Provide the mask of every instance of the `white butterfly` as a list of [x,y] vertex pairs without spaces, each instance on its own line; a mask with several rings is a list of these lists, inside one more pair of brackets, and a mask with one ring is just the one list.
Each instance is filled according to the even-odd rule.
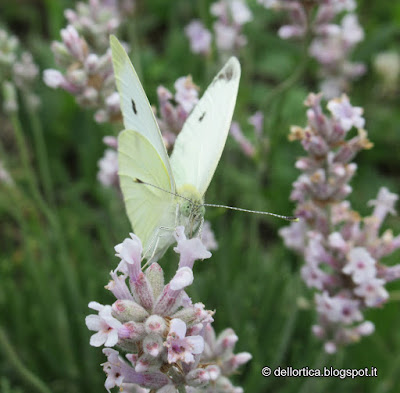
[[205,209],[203,205],[205,193],[209,185],[221,156],[229,130],[237,95],[241,70],[238,59],[231,57],[214,79],[199,102],[190,114],[176,140],[171,157],[168,156],[161,134],[149,102],[126,52],[115,36],[111,36],[112,59],[125,127],[118,137],[118,159],[120,184],[124,198],[127,213],[135,234],[140,238],[146,251],[153,247],[155,260],[161,257],[173,240],[172,231],[159,234],[161,228],[174,228],[178,225],[184,225],[189,236],[199,227],[203,219]]

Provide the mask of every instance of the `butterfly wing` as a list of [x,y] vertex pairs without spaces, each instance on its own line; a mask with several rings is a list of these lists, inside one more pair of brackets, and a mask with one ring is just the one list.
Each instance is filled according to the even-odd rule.
[[176,140],[173,152],[170,159],[175,182],[178,188],[186,184],[193,184],[203,197],[213,176],[223,150],[229,130],[236,101],[241,70],[239,61],[232,56],[216,76],[186,121]]
[[[145,251],[152,246],[151,242],[154,241],[153,247],[157,239],[153,239],[157,231],[161,226],[170,227],[174,227],[175,221],[175,209],[176,207],[175,196],[168,193],[162,190],[170,190],[170,177],[163,161],[154,147],[143,135],[138,132],[131,130],[124,130],[119,134],[118,141],[118,159],[120,184],[122,191],[128,216],[135,233],[141,240]],[[160,188],[158,189],[136,181],[138,180],[148,183]],[[161,248],[161,243],[157,248]]]
[[175,185],[167,152],[157,123],[152,109],[134,68],[126,52],[118,40],[115,36],[110,36],[110,42],[112,53],[112,59],[116,82],[120,98],[121,109],[124,121],[125,129],[130,130],[134,130],[146,137],[157,152],[163,163],[169,175],[170,183],[166,189],[170,191],[175,191]]

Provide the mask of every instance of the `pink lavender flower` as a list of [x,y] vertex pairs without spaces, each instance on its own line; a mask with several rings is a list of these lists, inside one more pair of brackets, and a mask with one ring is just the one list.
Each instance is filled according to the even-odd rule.
[[258,111],[248,118],[248,123],[252,125],[254,128],[255,133],[258,138],[260,138],[262,135],[264,124],[264,116],[262,112],[260,111]]
[[117,1],[99,0],[90,0],[88,4],[79,2],[74,10],[69,9],[64,12],[69,23],[67,27],[61,30],[62,42],[53,42],[52,49],[57,64],[63,71],[52,69],[45,70],[43,76],[44,81],[49,87],[62,89],[74,95],[78,104],[85,108],[91,108],[96,110],[94,117],[96,122],[121,122],[122,118],[120,112],[118,95],[115,90],[114,77],[111,60],[111,53],[108,47],[109,35],[115,33],[127,15],[124,10],[126,6],[133,10],[133,1],[127,0],[121,4]]
[[255,154],[255,149],[253,145],[251,143],[244,135],[240,127],[239,123],[235,122],[232,122],[230,130],[230,133],[235,140],[240,146],[241,149],[246,156],[253,157]]
[[[145,389],[156,390],[161,393],[172,393],[181,388],[189,389],[208,388],[213,389],[217,382],[226,387],[219,390],[226,393],[231,392],[232,385],[227,377],[252,357],[245,353],[233,355],[232,350],[238,337],[229,328],[216,343],[204,338],[213,320],[213,312],[206,310],[202,303],[193,304],[184,290],[193,282],[193,264],[196,259],[209,258],[211,255],[198,238],[188,240],[184,235],[184,228],[180,226],[177,230],[178,246],[174,249],[181,255],[178,270],[169,283],[165,284],[163,271],[160,265],[153,263],[143,272],[141,268],[142,252],[142,245],[138,237],[133,234],[115,247],[117,255],[121,260],[116,270],[111,273],[112,280],[107,287],[117,299],[112,306],[91,302],[88,306],[98,311],[99,315],[90,315],[86,317],[86,323],[89,329],[97,332],[92,337],[90,343],[94,346],[106,345],[103,351],[107,358],[103,368],[107,376],[105,386],[108,391],[117,386],[130,392],[141,392]],[[120,349],[126,354],[124,358],[116,348]],[[210,356],[215,356],[215,361],[210,360]]]
[[33,85],[39,73],[39,70],[33,59],[32,55],[26,51],[21,52],[20,44],[18,38],[10,34],[5,29],[0,29],[0,94],[2,94],[3,108],[5,112],[11,113],[18,110],[17,89],[23,93],[26,103],[31,109],[35,109],[40,105],[40,101],[37,95],[33,91]]
[[118,175],[118,156],[116,151],[111,149],[106,149],[103,157],[98,161],[99,171],[97,177],[100,183],[107,187],[113,186],[117,188],[119,184]]
[[[110,148],[105,150],[103,157],[98,161],[99,170],[97,174],[97,178],[101,184],[105,187],[113,187],[119,190],[118,163],[118,153],[117,155],[118,143],[117,138],[111,136],[107,136],[103,138],[103,143]],[[116,93],[118,97],[118,93]],[[119,103],[118,106],[119,109]]]
[[221,0],[212,4],[210,10],[212,15],[216,16],[218,19],[214,24],[215,39],[217,48],[221,51],[233,51],[247,44],[247,38],[242,34],[242,26],[252,20],[252,14],[246,4],[243,0],[235,0],[227,2],[223,0]]
[[158,87],[157,92],[159,104],[158,118],[157,119],[164,141],[168,149],[171,149],[175,141],[177,135],[181,130],[189,114],[198,101],[198,92],[199,88],[193,82],[191,76],[181,77],[174,84],[176,92],[174,96],[169,90],[162,86]]
[[374,278],[376,275],[376,262],[365,248],[361,247],[355,247],[349,252],[348,257],[348,261],[344,267],[343,266],[342,272],[346,274],[351,276],[354,283],[359,284]]
[[[364,321],[363,312],[370,307],[381,307],[390,296],[385,288],[386,283],[400,278],[400,269],[398,265],[387,267],[379,260],[400,247],[400,235],[395,238],[390,230],[379,234],[382,223],[388,213],[395,214],[394,205],[399,197],[383,188],[379,191],[377,199],[369,202],[374,208],[372,215],[364,218],[351,208],[349,201],[345,200],[350,194],[352,190],[349,183],[356,170],[355,164],[350,162],[360,150],[373,147],[363,127],[365,122],[362,116],[362,108],[353,107],[346,96],[328,102],[327,106],[333,116],[329,117],[324,114],[321,107],[321,95],[310,94],[306,100],[308,124],[305,128],[292,127],[290,140],[300,140],[308,155],[297,160],[296,167],[303,172],[294,184],[291,199],[297,202],[296,214],[302,219],[279,231],[286,244],[304,257],[305,263],[301,270],[301,275],[308,287],[316,289],[315,300],[319,323],[313,327],[314,334],[325,342],[325,350],[329,353],[335,352],[340,345],[344,345],[357,341],[362,337],[374,333],[373,322]],[[354,127],[358,128],[358,135],[348,138],[348,133]]]
[[91,315],[87,316],[85,321],[88,329],[93,330],[98,332],[92,336],[90,340],[90,345],[98,347],[99,346],[104,345],[108,347],[111,347],[117,344],[118,340],[118,329],[122,327],[122,324],[116,319],[111,314],[112,310],[111,306],[104,306],[96,302],[90,302],[89,307],[99,312],[99,315]]
[[204,347],[204,339],[200,336],[193,336],[185,337],[187,328],[185,323],[181,320],[176,318],[171,320],[169,333],[166,341],[164,345],[168,350],[168,363],[174,363],[181,361],[188,363],[193,363],[195,359],[193,355],[202,354]]
[[174,247],[174,251],[180,255],[179,267],[183,267],[187,266],[192,269],[195,260],[200,259],[207,259],[211,257],[211,254],[206,248],[199,237],[187,239],[184,232],[184,228],[181,226],[176,229],[175,237],[177,241],[177,247]]
[[[217,336],[211,324],[208,324],[205,329],[204,340],[204,352],[201,359],[205,362],[209,364],[206,368],[210,377],[210,383],[204,392],[211,393],[217,391],[222,393],[235,392],[239,392],[244,391],[240,388],[233,386],[228,377],[236,373],[238,368],[242,365],[248,362],[252,358],[251,354],[244,352],[237,354],[232,353],[238,339],[233,329],[229,328],[224,330]],[[193,389],[191,393],[198,393],[205,390]]]
[[262,147],[267,145],[267,140],[262,138],[263,123],[264,119],[262,112],[256,112],[255,114],[248,118],[248,123],[252,125],[254,128],[253,132],[256,140],[255,144],[251,142],[244,134],[238,122],[232,122],[230,130],[231,135],[239,145],[244,154],[249,157],[255,157],[260,150],[255,147]]
[[207,250],[210,251],[217,250],[218,248],[218,242],[216,241],[214,233],[211,227],[211,223],[208,221],[204,221],[204,222],[201,233],[201,240]]
[[[354,63],[349,60],[350,55],[355,46],[364,39],[364,32],[358,21],[357,16],[353,12],[356,6],[355,0],[332,0],[314,3],[312,12],[308,9],[309,5],[297,0],[259,0],[258,2],[268,8],[287,11],[290,22],[279,29],[278,34],[283,39],[304,39],[307,35],[313,37],[309,49],[309,54],[316,59],[320,66],[321,88],[326,98],[332,98],[337,97],[349,88],[349,83],[365,73],[365,66],[360,63]],[[336,22],[337,16],[343,12],[349,12],[342,17],[340,24]]]
[[376,200],[372,200],[367,204],[370,206],[374,206],[373,217],[377,218],[377,224],[380,226],[388,213],[395,215],[396,213],[394,206],[397,201],[399,197],[395,194],[390,192],[385,186],[380,189]]
[[184,110],[189,113],[199,101],[198,96],[198,88],[193,82],[191,76],[186,77],[181,77],[177,79],[174,85],[176,91],[175,96],[175,101],[180,105],[181,105]]
[[[230,1],[220,0],[211,4],[210,13],[218,19],[213,24],[215,44],[217,48],[222,54],[234,51],[247,44],[247,38],[242,34],[243,26],[253,19],[252,13],[244,0],[232,0]],[[209,54],[211,47],[212,35],[199,20],[194,20],[186,27],[185,32],[190,41],[191,49],[193,53]]]
[[89,46],[84,38],[80,36],[74,26],[70,25],[61,31],[63,42],[54,42],[51,46],[57,62],[61,67],[66,69],[64,74],[57,70],[52,69],[45,70],[43,75],[44,81],[49,87],[56,88],[60,88],[74,95],[79,105],[84,107],[97,109],[95,116],[95,120],[99,122],[110,121],[121,121],[121,115],[116,106],[115,100],[111,99],[115,96],[114,79],[111,61],[111,54],[109,48],[105,53],[100,55],[94,52]]
[[89,0],[88,3],[78,2],[76,6],[76,10],[70,9],[65,10],[64,14],[69,24],[82,34],[91,45],[97,48],[105,50],[108,46],[109,42],[108,37],[110,34],[114,34],[116,30],[127,16],[129,16],[134,11],[134,0],[126,0],[122,1],[114,0]]
[[363,128],[365,123],[363,116],[362,118],[363,109],[359,107],[353,107],[350,103],[348,97],[343,94],[341,98],[330,100],[327,106],[330,111],[335,119],[339,122],[341,126],[346,132],[350,130],[353,126],[357,128]]
[[209,30],[205,28],[202,22],[198,20],[194,20],[186,26],[185,31],[186,36],[189,38],[190,44],[191,49],[193,53],[206,55],[210,53],[211,49],[212,34]]

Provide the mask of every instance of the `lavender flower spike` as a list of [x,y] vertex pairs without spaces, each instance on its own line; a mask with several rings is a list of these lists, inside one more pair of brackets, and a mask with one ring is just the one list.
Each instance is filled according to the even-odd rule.
[[[233,356],[232,349],[238,337],[228,328],[216,342],[212,342],[210,331],[214,312],[205,309],[202,303],[194,304],[184,290],[194,281],[193,268],[194,260],[211,256],[199,238],[185,239],[184,228],[177,228],[178,245],[175,249],[180,255],[179,267],[175,275],[169,283],[165,284],[163,269],[155,262],[143,272],[141,268],[142,252],[142,245],[138,237],[133,234],[115,247],[118,256],[121,260],[118,266],[111,274],[112,280],[106,287],[118,298],[112,305],[102,305],[93,301],[88,306],[98,311],[99,315],[90,315],[86,317],[86,323],[89,329],[97,332],[89,339],[92,346],[105,346],[103,352],[107,357],[107,361],[102,365],[107,377],[104,385],[107,391],[117,386],[122,390],[129,392],[145,392],[149,389],[161,393],[175,393],[177,389],[194,392],[198,389],[214,389],[217,385],[220,393],[230,393],[235,389],[227,377],[250,359],[251,355],[244,353]],[[127,354],[123,358],[119,350]]]
[[[380,236],[380,228],[388,213],[395,214],[394,204],[399,197],[385,188],[381,188],[376,199],[369,202],[374,208],[371,216],[361,217],[359,213],[351,209],[350,204],[346,199],[351,193],[352,189],[349,183],[356,170],[356,165],[350,162],[360,150],[372,148],[372,144],[367,138],[367,133],[363,128],[365,124],[362,108],[352,106],[347,96],[329,101],[327,107],[333,116],[329,117],[322,112],[320,95],[310,94],[306,100],[308,123],[305,128],[292,127],[290,140],[300,140],[307,154],[296,162],[296,166],[302,173],[293,185],[291,199],[297,202],[296,214],[302,219],[279,231],[286,245],[300,254],[306,262],[301,269],[301,275],[307,286],[315,290],[315,303],[318,316],[318,324],[313,326],[312,331],[320,339],[324,341],[325,352],[334,353],[339,346],[349,344],[373,333],[374,327],[372,322],[364,320],[363,312],[371,307],[380,307],[389,299],[389,294],[385,288],[386,283],[400,278],[399,265],[388,267],[379,260],[400,247],[400,236],[394,237],[389,229]],[[348,132],[354,128],[358,128],[358,135],[348,138]]]

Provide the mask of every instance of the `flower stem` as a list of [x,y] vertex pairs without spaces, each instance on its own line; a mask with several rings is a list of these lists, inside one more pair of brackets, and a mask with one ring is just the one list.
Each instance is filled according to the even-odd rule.
[[2,352],[7,356],[8,360],[22,378],[22,379],[26,381],[27,385],[34,388],[39,392],[44,393],[51,393],[51,391],[41,379],[30,371],[22,362],[19,358],[16,352],[12,346],[4,331],[2,327],[0,327],[0,347],[2,348]]
[[45,142],[43,135],[43,129],[40,121],[38,117],[36,112],[26,103],[26,107],[27,107],[34,138],[36,153],[38,160],[40,174],[43,184],[44,191],[47,199],[50,203],[54,204],[54,195],[49,167],[47,150]]
[[270,106],[274,99],[289,89],[301,78],[305,71],[309,60],[308,56],[304,55],[295,71],[286,79],[276,86],[266,98],[266,100],[262,103],[262,107],[265,108],[265,111],[269,111]]
[[65,242],[60,221],[56,214],[49,207],[43,199],[38,187],[35,175],[30,165],[28,151],[22,130],[21,124],[19,120],[18,115],[14,113],[11,117],[21,158],[25,173],[28,178],[30,190],[34,201],[39,209],[46,218],[53,231],[54,236],[58,246],[59,255],[60,255],[61,266],[64,270],[68,287],[72,298],[77,308],[78,306],[78,296],[79,292],[73,269],[68,260],[68,254],[65,246]]
[[177,391],[180,393],[186,393],[186,389],[185,386],[181,385],[182,386],[177,387]]
[[141,50],[138,38],[141,34],[138,34],[138,17],[134,16],[132,21],[129,22],[127,26],[129,41],[131,48],[130,57],[134,65],[137,74],[139,78],[143,84],[143,77],[141,59]]
[[33,195],[35,195],[37,191],[36,179],[30,164],[28,149],[26,143],[23,133],[21,124],[17,113],[13,113],[11,116],[11,120],[14,130],[16,140],[18,148],[21,161],[24,168],[24,172],[28,179],[29,186]]

